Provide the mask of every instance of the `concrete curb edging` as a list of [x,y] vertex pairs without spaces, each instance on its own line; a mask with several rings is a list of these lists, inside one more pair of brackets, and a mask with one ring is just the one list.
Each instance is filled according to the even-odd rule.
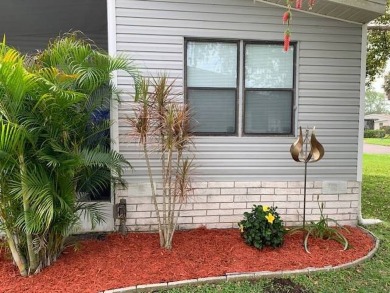
[[372,258],[379,248],[380,241],[372,232],[362,227],[358,227],[373,238],[375,242],[374,248],[366,255],[358,259],[351,262],[335,266],[329,266],[318,268],[311,267],[303,269],[279,271],[270,271],[248,272],[240,272],[228,273],[222,276],[210,277],[193,279],[178,281],[161,283],[151,284],[146,284],[103,291],[100,293],[123,293],[146,292],[153,292],[159,290],[166,289],[188,285],[211,283],[219,283],[229,281],[250,280],[264,278],[273,278],[291,275],[306,274],[310,274],[320,272],[327,272],[350,268],[358,265]]

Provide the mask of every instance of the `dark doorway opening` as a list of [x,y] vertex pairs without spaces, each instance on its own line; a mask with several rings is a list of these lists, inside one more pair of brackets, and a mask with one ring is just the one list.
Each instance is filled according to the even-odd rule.
[[10,1],[2,1],[0,12],[0,33],[6,36],[7,44],[15,48],[24,53],[32,53],[37,50],[45,48],[49,40],[67,32],[77,30],[82,32],[89,38],[95,42],[98,47],[107,50],[107,15],[106,0],[33,0],[14,0]]

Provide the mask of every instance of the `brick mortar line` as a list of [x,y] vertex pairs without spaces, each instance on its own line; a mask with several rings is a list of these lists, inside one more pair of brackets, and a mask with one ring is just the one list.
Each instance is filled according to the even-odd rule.
[[350,268],[358,265],[372,258],[379,248],[380,240],[372,232],[362,227],[358,227],[367,234],[372,237],[375,242],[374,248],[366,255],[353,261],[343,264],[335,266],[329,266],[318,268],[310,267],[303,269],[280,271],[239,272],[235,273],[228,273],[222,276],[210,277],[193,279],[155,284],[145,284],[129,287],[102,291],[101,293],[122,293],[145,292],[151,292],[155,290],[168,289],[192,284],[217,283],[235,280],[259,279],[265,277],[269,278],[302,274],[310,274],[318,272],[333,271]]

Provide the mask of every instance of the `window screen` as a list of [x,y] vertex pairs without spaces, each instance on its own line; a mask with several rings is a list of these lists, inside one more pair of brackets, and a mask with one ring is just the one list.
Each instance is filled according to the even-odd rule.
[[212,89],[208,90],[196,89],[190,89],[188,92],[188,100],[192,115],[192,126],[194,131],[200,133],[219,133],[224,134],[235,133],[235,126],[236,90],[216,90]]
[[248,91],[246,95],[245,104],[245,133],[252,134],[258,133],[267,134],[288,134],[292,132],[292,110],[292,96],[290,92],[282,91]]

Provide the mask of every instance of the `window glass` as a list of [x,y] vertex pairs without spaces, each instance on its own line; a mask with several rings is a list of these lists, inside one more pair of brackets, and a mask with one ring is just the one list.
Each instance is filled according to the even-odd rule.
[[209,42],[187,42],[187,87],[210,87],[235,88],[237,83],[237,43]]
[[186,93],[188,94],[187,98],[192,113],[191,128],[195,133],[223,133],[230,134],[235,133],[236,117],[235,111],[236,105],[236,90],[211,90],[191,89]]
[[293,88],[293,78],[294,48],[292,45],[287,53],[283,51],[282,45],[258,44],[246,44],[245,49],[245,88]]
[[254,133],[261,134],[288,134],[292,132],[292,127],[291,123],[292,119],[292,93],[289,91],[247,91],[245,99],[245,127],[244,132],[248,134]]

